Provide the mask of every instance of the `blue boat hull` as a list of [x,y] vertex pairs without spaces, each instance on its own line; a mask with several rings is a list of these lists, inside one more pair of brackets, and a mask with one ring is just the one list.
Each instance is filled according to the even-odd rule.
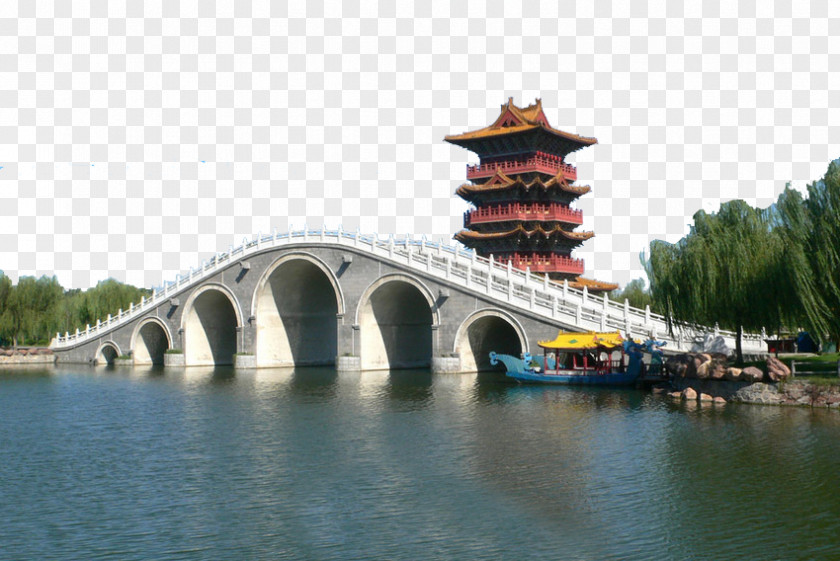
[[[581,385],[612,386],[633,385],[639,377],[641,370],[639,361],[631,359],[626,372],[609,372],[596,374],[570,373],[544,373],[545,370],[542,357],[528,357],[529,361],[503,354],[491,353],[490,357],[492,366],[500,362],[504,364],[507,370],[506,375],[511,378],[524,383],[556,384],[563,385]],[[539,365],[539,370],[532,368],[527,364],[535,362]],[[554,365],[549,363],[549,370],[553,369]]]

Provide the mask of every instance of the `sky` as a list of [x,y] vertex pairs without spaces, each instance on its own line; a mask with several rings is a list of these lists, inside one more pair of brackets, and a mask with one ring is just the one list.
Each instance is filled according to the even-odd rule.
[[840,2],[816,1],[634,2],[604,0],[509,2],[360,2],[200,1],[158,2],[12,0],[0,3],[0,268],[10,276],[55,274],[65,288],[86,288],[110,277],[139,286],[154,287],[255,234],[326,225],[364,233],[421,235],[451,241],[468,206],[454,195],[475,155],[443,141],[444,136],[488,126],[510,96],[521,107],[540,99],[551,126],[599,140],[569,157],[592,192],[576,202],[593,237],[574,253],[585,260],[587,277],[623,284],[643,275],[638,256],[654,238],[674,242],[687,233],[695,211],[715,211],[721,203],[738,197],[760,207],[771,204],[789,181],[798,190],[824,174],[828,162],[840,156],[840,41],[830,34],[840,28]]

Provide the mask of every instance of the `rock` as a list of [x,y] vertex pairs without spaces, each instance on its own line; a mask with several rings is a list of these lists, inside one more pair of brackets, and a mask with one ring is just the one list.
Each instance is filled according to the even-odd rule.
[[724,380],[726,373],[726,366],[725,361],[719,360],[721,359],[713,358],[711,362],[711,366],[709,368],[709,378],[716,380]]
[[687,354],[681,354],[668,358],[665,364],[665,368],[669,373],[675,377],[685,377],[688,365],[693,359],[691,355]]
[[775,386],[757,382],[739,389],[734,396],[734,400],[749,403],[774,404],[778,404],[783,401],[783,397]]
[[767,358],[766,365],[767,363],[767,375],[769,380],[773,382],[777,382],[785,380],[789,378],[791,373],[789,368],[786,365],[776,358],[771,356]]
[[741,380],[743,381],[755,383],[755,382],[759,382],[764,378],[764,374],[759,368],[752,366],[744,368],[741,372]]
[[725,356],[730,356],[733,354],[733,350],[728,347],[723,337],[721,336],[716,337],[710,333],[704,336],[703,341],[695,341],[691,350],[694,352],[704,352],[721,354]]
[[685,388],[682,392],[681,397],[683,400],[690,401],[695,401],[697,398],[697,393],[694,389],[689,387],[690,388]]
[[678,391],[676,391],[668,393],[668,396],[676,400],[678,400],[682,398],[682,393]]
[[737,381],[741,379],[742,369],[734,367],[730,367],[726,369],[725,375],[725,379],[732,381]]
[[686,378],[692,378],[703,379],[708,378],[708,365],[711,360],[710,355],[701,353],[699,354],[690,355],[692,359],[690,363],[688,364],[686,372]]
[[699,401],[704,402],[709,402],[713,401],[713,397],[711,395],[704,393],[700,393],[698,399]]
[[714,404],[718,405],[722,405],[727,403],[726,399],[720,396],[716,396],[713,400]]

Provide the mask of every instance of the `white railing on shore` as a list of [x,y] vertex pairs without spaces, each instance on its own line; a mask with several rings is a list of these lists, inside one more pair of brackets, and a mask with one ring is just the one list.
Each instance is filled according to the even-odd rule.
[[[651,337],[666,341],[670,350],[687,350],[708,332],[723,337],[729,347],[734,348],[735,332],[696,326],[683,327],[677,330],[674,337],[669,336],[666,317],[651,312],[648,306],[643,310],[609,300],[606,294],[596,297],[589,295],[585,287],[580,290],[531,274],[529,270],[522,271],[479,256],[462,246],[446,244],[412,236],[380,238],[377,234],[367,235],[339,230],[309,230],[259,235],[224,253],[217,254],[210,260],[154,290],[152,296],[129,308],[74,333],[57,334],[50,346],[55,349],[72,347],[102,335],[139,316],[177,294],[239,260],[260,251],[295,244],[335,244],[349,247],[391,260],[452,284],[483,293],[513,307],[574,326],[582,330],[607,331],[619,330],[635,337]],[[742,349],[748,354],[766,352],[765,334],[743,334]]]

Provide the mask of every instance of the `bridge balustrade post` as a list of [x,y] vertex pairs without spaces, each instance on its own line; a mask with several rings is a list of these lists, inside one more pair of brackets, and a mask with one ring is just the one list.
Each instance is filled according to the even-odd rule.
[[543,287],[545,292],[548,293],[549,289],[549,278],[547,273],[545,273],[543,277]]
[[583,286],[582,293],[582,305],[586,305],[588,296],[588,291],[586,286]]
[[506,267],[507,271],[507,277],[509,280],[512,276],[512,261],[508,260],[507,263]]
[[97,319],[96,325],[96,329],[99,330],[101,323],[100,319]]
[[720,332],[719,325],[716,321],[714,328],[714,336],[717,337],[719,336],[719,330]]
[[106,323],[110,324],[112,320],[112,316],[113,315],[109,314],[107,316],[107,321]]
[[607,317],[605,313],[602,313],[600,319],[600,331],[605,332],[607,328],[606,323],[606,317]]
[[552,317],[556,317],[558,309],[558,300],[556,295],[552,295],[551,298],[551,315]]
[[576,324],[579,328],[580,327],[582,320],[582,305],[580,304],[575,304],[575,314]]
[[630,311],[629,308],[630,308],[628,299],[625,298],[624,303],[624,317],[629,320],[630,315]]
[[646,304],[645,309],[645,324],[646,326],[650,325],[651,321],[651,313],[650,306]]
[[394,250],[395,246],[394,241],[393,234],[392,234],[389,240],[389,245],[388,249],[390,258],[393,259],[394,255]]
[[525,281],[526,285],[530,284],[531,278],[531,274],[530,267],[526,265],[525,276]]
[[508,289],[507,293],[508,301],[512,303],[513,295],[513,291],[514,285],[513,281],[509,277],[508,282]]
[[77,328],[76,327],[75,333],[75,337],[78,338],[80,333],[79,329]]
[[569,288],[567,279],[563,279],[563,297],[564,301],[568,301],[568,288]]
[[66,331],[65,334],[65,340],[69,340],[69,332]]
[[450,257],[446,256],[445,258],[444,256],[445,266],[445,277],[446,279],[450,279],[451,277],[452,261]]
[[607,315],[609,310],[609,300],[607,294],[607,292],[603,292],[603,315]]
[[59,332],[56,332],[56,340],[59,341],[61,340],[61,337]]
[[86,328],[85,333],[88,335],[91,329],[89,322],[87,325],[86,323]]

